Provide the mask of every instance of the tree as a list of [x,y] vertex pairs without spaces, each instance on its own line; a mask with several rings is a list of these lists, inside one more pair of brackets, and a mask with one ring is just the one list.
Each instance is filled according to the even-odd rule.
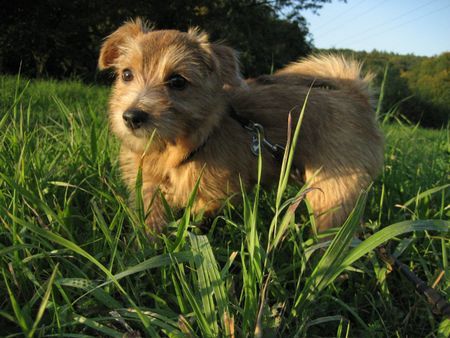
[[399,113],[414,123],[419,123],[425,127],[439,127],[447,125],[450,115],[450,77],[449,73],[450,63],[450,52],[433,57],[416,56],[412,54],[405,55],[376,51],[369,52],[344,49],[331,49],[326,52],[338,53],[363,61],[364,71],[370,71],[376,75],[372,85],[376,88],[380,88],[384,75],[385,68],[388,67],[384,90],[384,94],[381,112],[387,112],[396,105],[399,109]]
[[423,59],[420,63],[417,64],[404,74],[404,78],[407,80],[412,92],[415,93],[416,109],[423,124],[433,127],[439,127],[448,123],[450,115],[450,52],[446,52],[436,57]]
[[331,0],[278,0],[274,1],[252,0],[174,0],[170,1],[144,0],[74,0],[70,1],[58,0],[37,0],[33,2],[22,0],[3,2],[3,14],[0,23],[0,72],[16,73],[21,65],[22,72],[29,76],[50,76],[58,78],[76,76],[88,80],[94,80],[98,50],[103,38],[109,34],[127,19],[141,16],[155,23],[156,28],[172,28],[185,30],[190,26],[198,26],[210,32],[213,39],[222,39],[240,51],[242,56],[243,67],[249,76],[269,71],[272,66],[277,67],[309,52],[311,47],[307,39],[307,28],[299,10],[306,9],[318,10],[322,5]]

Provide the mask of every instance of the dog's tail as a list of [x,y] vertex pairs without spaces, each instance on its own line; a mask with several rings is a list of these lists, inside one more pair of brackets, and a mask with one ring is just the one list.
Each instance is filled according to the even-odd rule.
[[317,79],[320,83],[324,81],[338,88],[346,88],[358,92],[370,101],[371,97],[369,90],[369,85],[374,76],[371,72],[363,76],[361,71],[362,63],[350,58],[345,58],[341,55],[326,54],[315,55],[302,59],[287,66],[276,73],[282,75],[295,74]]

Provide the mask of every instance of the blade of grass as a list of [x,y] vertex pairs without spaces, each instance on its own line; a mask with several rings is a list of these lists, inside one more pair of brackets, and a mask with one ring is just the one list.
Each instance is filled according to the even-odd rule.
[[36,318],[30,331],[27,336],[32,338],[42,318],[47,305],[49,300],[50,295],[58,268],[59,265],[57,264],[54,269],[52,274],[49,279],[46,291],[40,305],[37,313]]
[[[184,269],[178,265],[178,269],[175,269],[175,274],[176,274],[185,298],[191,307],[195,315],[196,321],[203,335],[210,337],[215,337],[212,330],[202,308],[196,298],[194,294],[188,284],[184,275],[184,272],[180,269]],[[175,259],[172,263],[178,264]],[[194,260],[196,259],[194,256]]]
[[209,284],[212,286],[212,290],[216,301],[218,314],[224,331],[226,336],[231,336],[231,331],[229,326],[230,314],[228,308],[228,299],[223,279],[218,269],[218,264],[215,258],[210,244],[206,236],[197,236],[193,234],[189,234],[192,247],[201,254],[204,259],[202,262],[202,267],[207,275]]
[[115,309],[123,307],[123,305],[102,289],[98,287],[96,283],[90,280],[83,278],[62,278],[56,280],[55,283],[57,285],[72,287],[81,289],[91,291],[93,295],[96,300],[110,309]]
[[384,70],[382,82],[381,81],[380,94],[377,103],[377,105],[375,115],[378,119],[379,118],[383,101],[384,99],[385,87],[387,80],[388,71],[389,67],[389,64],[387,63]]
[[179,222],[177,233],[175,241],[171,246],[170,252],[174,252],[179,249],[179,247],[183,244],[187,234],[187,230],[189,225],[191,212],[199,187],[204,168],[203,167],[201,172],[189,197],[188,202],[183,215]]
[[13,310],[16,318],[17,319],[17,323],[25,334],[28,335],[30,329],[25,316],[23,314],[19,304],[14,296],[14,295],[10,287],[6,277],[5,271],[2,268],[2,272],[4,279],[5,283]]
[[443,318],[443,319],[439,325],[437,335],[438,338],[446,338],[450,336],[450,318]]
[[336,270],[334,277],[338,275],[347,267],[363,256],[382,244],[393,238],[403,234],[415,231],[431,231],[448,232],[450,228],[450,222],[441,220],[418,220],[416,221],[405,221],[394,224],[384,228],[371,236],[349,252],[347,256]]
[[81,315],[76,314],[72,316],[73,321],[83,325],[91,328],[100,333],[105,334],[111,337],[120,338],[124,337],[124,334],[116,330],[110,328],[102,324],[101,324],[94,320],[83,316]]
[[[156,256],[150,258],[119,273],[115,274],[111,280],[106,283],[111,283],[114,279],[117,281],[125,277],[136,273],[155,268],[163,267],[164,266],[168,266],[172,264],[175,259],[177,263],[185,263],[194,258],[192,252],[188,251],[184,251],[180,252],[163,254]],[[99,285],[106,285],[105,283]]]
[[217,322],[215,307],[213,296],[213,291],[211,281],[209,277],[208,268],[210,268],[207,263],[203,250],[204,243],[201,237],[189,234],[192,250],[196,257],[193,261],[195,266],[194,267],[196,272],[199,292],[203,308],[204,315],[208,326],[214,336],[218,335],[219,330]]
[[[279,181],[276,194],[275,211],[275,215],[272,220],[269,229],[269,237],[266,251],[269,252],[269,247],[272,242],[272,238],[276,236],[278,232],[277,230],[278,226],[278,217],[280,213],[281,200],[287,186],[290,175],[292,164],[297,143],[303,119],[306,109],[306,107],[314,81],[313,81],[307,93],[302,106],[293,136],[291,141],[291,111],[288,116],[288,121],[287,140],[284,154],[280,172]],[[267,259],[264,265],[265,267],[267,263]]]
[[347,251],[363,213],[367,197],[367,192],[363,191],[358,200],[355,207],[350,214],[344,224],[334,238],[319,262],[314,269],[310,276],[307,280],[303,289],[298,296],[293,307],[299,309],[303,309],[310,300],[325,287],[335,279],[336,267],[345,259]]
[[441,186],[440,186],[429,189],[423,192],[412,198],[400,206],[403,207],[407,207],[413,203],[415,202],[417,204],[418,201],[435,193],[440,191],[445,190],[450,187],[450,184],[446,184]]

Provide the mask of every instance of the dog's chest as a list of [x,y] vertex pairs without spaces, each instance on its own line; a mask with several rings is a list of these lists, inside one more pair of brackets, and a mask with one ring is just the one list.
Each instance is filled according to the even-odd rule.
[[196,176],[196,173],[191,168],[183,170],[176,169],[169,170],[163,178],[160,185],[160,189],[169,204],[175,207],[183,207],[187,205],[188,199],[192,192],[194,188],[196,181],[195,177],[199,178],[200,172]]

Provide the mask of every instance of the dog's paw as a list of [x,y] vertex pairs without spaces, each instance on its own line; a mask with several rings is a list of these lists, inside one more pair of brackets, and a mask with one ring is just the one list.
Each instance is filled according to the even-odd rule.
[[165,228],[166,228],[167,224],[166,218],[161,215],[156,214],[150,214],[147,218],[145,222],[146,230],[147,234],[151,237],[155,237],[162,233]]

